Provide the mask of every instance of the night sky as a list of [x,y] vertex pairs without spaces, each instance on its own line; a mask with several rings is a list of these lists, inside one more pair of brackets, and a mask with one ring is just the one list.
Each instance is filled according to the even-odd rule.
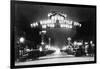
[[[96,15],[96,11],[94,7],[93,8],[87,7],[81,7],[60,6],[44,5],[28,4],[16,4],[15,7],[15,27],[17,34],[17,35],[24,36],[27,38],[25,39],[32,41],[36,44],[41,42],[41,36],[37,33],[41,30],[40,28],[32,29],[30,26],[31,23],[38,21],[43,20],[48,18],[47,15],[49,12],[54,11],[61,12],[67,14],[67,18],[71,20],[76,21],[82,24],[82,27],[80,28],[78,27],[70,30],[66,29],[67,30],[63,29],[55,29],[51,30],[53,31],[53,35],[51,32],[52,35],[47,35],[50,36],[55,36],[53,37],[55,38],[51,37],[56,40],[54,40],[54,45],[55,43],[60,46],[63,44],[64,44],[66,35],[69,36],[70,36],[74,39],[81,39],[88,40],[86,39],[94,40],[95,38],[95,33],[96,19],[95,21]],[[50,29],[49,32],[50,34]],[[57,35],[58,34],[60,35]]]

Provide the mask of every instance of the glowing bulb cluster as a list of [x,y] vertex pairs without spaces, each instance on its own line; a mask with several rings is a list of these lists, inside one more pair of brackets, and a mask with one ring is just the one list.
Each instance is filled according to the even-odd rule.
[[38,25],[38,23],[36,22],[34,23],[33,24],[32,22],[31,27],[37,27]]
[[74,22],[74,26],[78,26],[81,27],[81,24],[77,22]]
[[54,15],[56,16],[52,16],[51,19],[54,20],[64,20],[64,17],[63,17],[59,15]]
[[81,42],[74,41],[74,45],[83,45],[83,43]]
[[[67,15],[64,14],[59,14],[59,13],[58,14],[56,13],[56,14],[55,13],[50,13],[48,14],[48,17],[51,17],[49,19],[42,20],[39,23],[37,22],[31,24],[31,27],[37,27],[38,25],[41,25],[43,29],[46,29],[47,27],[54,28],[56,24],[57,25],[56,23],[58,23],[60,25],[61,28],[73,28],[73,26],[78,26],[81,27],[82,25],[79,23],[71,20],[65,19],[65,17],[67,17]],[[59,21],[57,22],[57,21]],[[40,23],[40,24],[39,24]]]
[[62,28],[72,28],[72,25],[62,24],[59,26]]
[[[55,13],[48,13],[48,17],[50,17],[54,15]],[[58,13],[59,14],[64,17],[67,17],[67,15],[62,13]],[[59,15],[58,14],[58,16],[59,16]],[[56,14],[57,14],[57,13],[56,13]]]

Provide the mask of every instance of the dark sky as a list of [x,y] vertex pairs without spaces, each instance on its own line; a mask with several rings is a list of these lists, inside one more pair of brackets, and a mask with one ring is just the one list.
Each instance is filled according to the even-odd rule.
[[[82,24],[82,27],[81,28],[77,28],[73,30],[70,30],[71,33],[76,34],[74,38],[81,38],[81,39],[84,39],[88,37],[88,38],[91,38],[92,39],[92,36],[94,38],[95,35],[95,25],[97,24],[95,23],[95,17],[96,17],[95,14],[96,12],[95,12],[95,8],[90,8],[90,7],[74,7],[74,6],[73,7],[71,6],[70,8],[69,6],[50,6],[51,5],[17,4],[15,5],[15,25],[18,31],[22,31],[26,33],[26,37],[29,38],[29,40],[32,40],[33,39],[33,40],[35,39],[36,40],[36,35],[38,37],[37,34],[36,34],[37,32],[34,32],[34,30],[30,28],[30,25],[32,22],[43,20],[48,18],[47,15],[50,12],[52,11],[62,12],[64,13],[67,14],[67,18],[73,20],[73,21],[77,21],[80,22]],[[59,42],[62,41],[63,44],[65,42],[65,37],[64,34],[66,35],[71,35],[71,34],[69,34],[68,30],[63,31],[63,34],[60,34],[60,33],[62,33],[62,32],[55,32],[55,30],[53,30],[55,32],[57,36],[55,36],[55,34],[53,34],[55,36],[55,39],[57,44],[58,43],[60,45]],[[37,40],[41,38],[37,38]],[[60,34],[60,36],[58,35],[57,34]],[[66,32],[65,34],[64,32]],[[39,29],[38,29],[39,32]],[[62,37],[60,38],[60,37]],[[61,38],[63,38],[61,39]],[[57,30],[56,31],[57,31]],[[67,32],[66,31],[67,31]],[[72,35],[73,36],[73,35]],[[35,36],[35,37],[34,37]],[[58,39],[59,38],[59,39]]]
[[63,6],[57,6],[43,5],[36,5],[32,4],[34,5],[30,4],[19,4],[17,5],[16,6],[16,15],[20,15],[18,14],[24,15],[24,17],[25,17],[30,21],[39,21],[39,20],[47,18],[47,14],[52,11],[55,11],[62,12],[68,15],[68,18],[73,20],[76,21],[81,22],[79,21],[93,20],[95,17],[94,18],[95,14],[95,8],[85,7],[86,8],[82,7],[74,7],[70,6],[72,7],[66,6],[61,7]]

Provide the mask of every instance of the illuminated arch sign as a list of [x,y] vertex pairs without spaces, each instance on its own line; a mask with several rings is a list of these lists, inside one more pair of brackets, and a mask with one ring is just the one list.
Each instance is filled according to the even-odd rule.
[[39,25],[40,22],[40,24],[44,30],[45,29],[48,27],[51,28],[55,28],[56,25],[58,25],[62,28],[73,28],[73,26],[77,26],[81,27],[81,24],[77,22],[70,20],[66,19],[67,15],[66,14],[56,13],[48,13],[48,16],[49,18],[45,20],[41,20],[39,23],[37,22],[32,23],[31,26],[31,27],[35,27]]

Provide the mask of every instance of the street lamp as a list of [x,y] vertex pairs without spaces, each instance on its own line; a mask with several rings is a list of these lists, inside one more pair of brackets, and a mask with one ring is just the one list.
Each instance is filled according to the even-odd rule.
[[23,37],[22,37],[19,39],[20,43],[24,43],[25,42],[25,38]]
[[68,41],[68,45],[70,45],[71,37],[68,37],[67,39]]
[[49,38],[49,47],[51,44],[51,38]]

